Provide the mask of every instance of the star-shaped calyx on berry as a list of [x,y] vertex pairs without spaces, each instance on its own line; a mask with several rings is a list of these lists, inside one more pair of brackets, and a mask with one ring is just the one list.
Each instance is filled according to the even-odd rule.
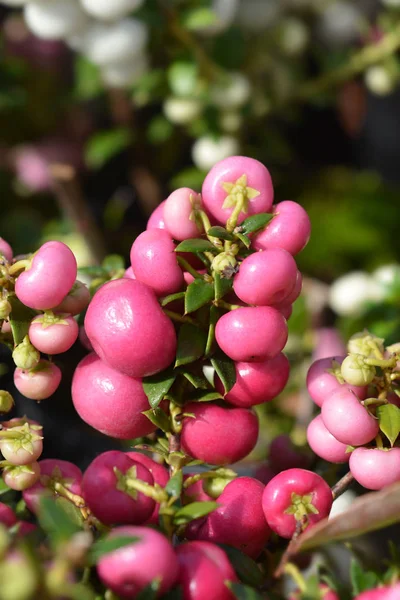
[[247,214],[248,210],[249,201],[259,196],[260,195],[260,191],[247,186],[247,175],[244,174],[234,182],[222,182],[222,187],[228,194],[223,204],[222,208],[226,209],[236,207],[239,203],[241,206],[241,212]]
[[195,223],[200,233],[203,231],[203,224],[201,212],[202,210],[202,203],[200,194],[190,194],[189,198],[192,208],[189,218],[189,220],[195,222]]

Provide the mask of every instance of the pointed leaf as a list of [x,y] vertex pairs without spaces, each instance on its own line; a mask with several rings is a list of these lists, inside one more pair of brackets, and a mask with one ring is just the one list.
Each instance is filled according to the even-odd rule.
[[209,389],[209,384],[207,379],[202,372],[197,372],[195,373],[185,369],[179,369],[179,372],[197,389]]
[[196,519],[206,516],[221,505],[216,502],[212,501],[206,501],[202,502],[194,502],[190,504],[186,505],[178,510],[175,514],[174,519],[174,523],[179,526],[180,525],[186,524]]
[[264,581],[264,577],[255,561],[247,555],[242,552],[238,549],[224,544],[218,544],[226,553],[230,562],[239,578],[243,583],[254,587],[258,587],[262,585]]
[[165,432],[171,432],[171,424],[169,419],[165,412],[161,408],[155,407],[157,408],[146,411],[141,412],[158,428]]
[[129,545],[139,542],[141,538],[137,536],[127,535],[120,535],[116,537],[108,537],[100,539],[94,542],[89,552],[88,557],[89,564],[94,565],[98,562],[100,558],[114,551]]
[[252,233],[265,227],[272,219],[274,215],[267,213],[262,213],[253,215],[244,220],[241,224],[241,232],[247,235],[247,234]]
[[224,228],[220,226],[215,226],[210,228],[207,232],[208,237],[209,236],[216,237],[216,238],[230,241],[234,241],[235,238],[233,234],[229,232]]
[[223,399],[223,396],[214,390],[197,390],[190,394],[190,401],[199,402],[207,402],[219,400]]
[[209,240],[193,238],[185,240],[178,245],[175,249],[176,252],[188,252],[192,253],[203,252],[211,252],[218,253],[218,250]]
[[183,478],[182,470],[179,470],[174,476],[170,478],[165,488],[166,492],[172,497],[179,498],[182,492]]
[[40,524],[42,528],[50,537],[53,543],[56,544],[63,543],[67,541],[76,533],[82,529],[70,517],[65,511],[60,504],[57,504],[54,498],[46,496],[41,496],[39,504],[39,510],[38,515]]
[[247,186],[246,191],[247,196],[250,200],[255,198],[259,196],[260,195],[260,191],[253,188]]
[[181,326],[179,331],[177,352],[175,365],[176,367],[190,363],[202,357],[206,346],[206,333],[194,325],[186,323]]
[[235,384],[236,380],[236,374],[235,363],[227,356],[221,351],[220,351],[211,358],[211,363],[221,380],[224,386],[225,394],[229,392]]
[[161,299],[161,306],[163,307],[176,300],[179,300],[184,298],[185,296],[185,292],[177,292],[179,293],[171,294]]
[[37,313],[20,302],[16,295],[10,294],[7,298],[12,308],[10,316],[10,324],[15,345],[19,345],[28,334],[30,323]]
[[210,316],[206,347],[205,352],[205,356],[208,357],[213,352],[215,344],[215,330],[216,324],[220,316],[220,311],[216,306],[212,305],[210,308]]
[[185,314],[193,312],[212,301],[214,298],[214,284],[206,282],[204,279],[195,279],[188,287],[186,291],[185,298]]
[[232,591],[234,595],[237,600],[261,600],[264,598],[255,589],[249,586],[243,584],[232,582],[225,582],[228,588]]
[[376,412],[376,416],[378,417],[380,429],[390,441],[392,448],[400,432],[400,409],[396,406],[392,404],[386,404],[377,407]]
[[176,374],[171,368],[151,376],[143,378],[142,383],[144,391],[149,401],[149,403],[152,408],[156,408],[160,403],[168,392],[176,379]]
[[249,249],[251,245],[251,241],[249,237],[247,235],[240,233],[235,233],[236,237],[244,244],[247,249]]
[[216,272],[214,276],[215,296],[215,301],[220,299],[232,290],[233,283],[233,279],[229,279],[223,278]]
[[379,583],[379,579],[376,573],[372,571],[366,571],[364,567],[354,558],[352,558],[350,568],[350,575],[352,587],[352,591],[355,596],[366,590],[375,588]]

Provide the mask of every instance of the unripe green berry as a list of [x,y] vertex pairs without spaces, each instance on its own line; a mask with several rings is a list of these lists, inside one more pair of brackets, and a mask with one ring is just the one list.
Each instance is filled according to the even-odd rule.
[[40,354],[36,348],[31,344],[28,336],[25,336],[23,342],[16,346],[13,352],[12,356],[15,363],[17,367],[25,370],[29,370],[35,367],[39,363],[40,359]]
[[215,257],[212,262],[212,270],[218,273],[223,277],[230,279],[237,272],[238,268],[236,257],[231,254],[226,252],[222,252]]
[[384,351],[384,346],[383,344],[384,340],[372,334],[367,331],[363,331],[355,334],[349,339],[347,346],[349,353],[362,355],[368,357],[375,353],[373,351],[376,347],[382,354]]
[[8,300],[4,299],[0,299],[0,320],[3,320],[8,318],[12,310],[12,307]]
[[10,412],[14,405],[14,401],[12,395],[8,392],[4,390],[0,390],[0,413],[6,413]]
[[230,469],[220,468],[215,471],[220,476],[203,480],[203,491],[213,498],[216,499],[221,495],[225,488],[231,481],[237,477],[237,475],[234,471]]
[[348,384],[356,386],[365,386],[372,382],[375,376],[375,367],[365,364],[364,356],[357,354],[351,354],[345,358],[341,366],[341,375]]

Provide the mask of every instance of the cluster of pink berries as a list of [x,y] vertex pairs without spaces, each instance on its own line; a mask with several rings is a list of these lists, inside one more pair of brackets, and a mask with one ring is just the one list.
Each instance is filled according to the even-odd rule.
[[[313,419],[308,428],[307,435],[309,445],[316,454],[329,462],[338,463],[349,463],[351,473],[358,482],[367,489],[378,490],[400,480],[400,448],[395,445],[400,431],[399,389],[397,384],[399,380],[397,347],[384,348],[384,340],[366,332],[351,337],[348,346],[348,355],[321,359],[314,362],[310,368],[307,377],[307,389],[312,399],[321,409],[321,413]],[[382,438],[383,433],[386,441]]]

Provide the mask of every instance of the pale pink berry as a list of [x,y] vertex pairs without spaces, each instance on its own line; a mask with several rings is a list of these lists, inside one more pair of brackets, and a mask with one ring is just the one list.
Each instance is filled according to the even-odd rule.
[[102,433],[111,437],[122,439],[131,439],[144,436],[154,431],[155,427],[151,422],[142,412],[149,409],[148,399],[144,392],[141,379],[135,379],[111,368],[98,357],[95,353],[91,353],[80,362],[75,371],[72,383],[72,402],[81,419]]
[[16,294],[23,304],[37,310],[44,310],[53,308],[60,304],[72,287],[76,279],[77,271],[77,265],[75,257],[71,250],[63,242],[51,241],[44,244],[33,257],[30,267],[20,274],[15,285]]
[[382,449],[376,448],[357,448],[351,453],[350,460],[350,471],[358,483],[367,489],[374,490],[379,490],[393,483],[400,481],[400,447]]
[[201,196],[189,188],[179,188],[170,194],[165,202],[163,214],[164,214],[165,227],[172,237],[176,240],[182,241],[186,239],[199,237],[204,232],[200,222],[200,228],[198,227],[195,217],[195,211],[201,210]]
[[349,461],[350,453],[346,452],[348,445],[338,441],[328,430],[325,426],[321,415],[318,415],[312,420],[307,429],[307,440],[310,447],[316,455],[329,462],[336,463],[344,463]]
[[41,359],[36,367],[30,370],[24,370],[17,367],[14,372],[14,384],[18,391],[26,397],[38,401],[46,399],[53,395],[58,388],[61,381],[62,374],[60,368],[52,362]]
[[74,284],[71,289],[59,305],[54,308],[54,312],[69,314],[73,316],[80,314],[88,305],[90,301],[90,293],[86,285],[77,280]]
[[249,362],[254,361],[260,362],[268,358],[272,358],[281,352],[286,343],[288,334],[286,319],[279,311],[271,307],[243,307],[228,312],[219,319],[216,326],[216,339],[219,346],[232,360]]
[[46,354],[51,355],[63,353],[70,349],[77,339],[79,332],[79,328],[77,323],[73,317],[65,314],[57,315],[41,315],[33,319],[29,328],[29,337],[31,342],[35,347],[39,351]]
[[400,596],[400,583],[395,584],[395,585],[388,587],[387,586],[375,588],[375,589],[365,591],[355,597],[354,600],[397,600]]
[[175,245],[168,232],[160,229],[150,229],[140,234],[133,243],[130,254],[132,267],[137,280],[144,283],[154,290],[157,296],[162,296],[174,293],[180,290],[183,285],[183,274],[178,264],[175,252]]
[[136,279],[136,277],[133,271],[132,267],[128,267],[125,271],[124,278],[132,279]]
[[332,356],[326,358],[320,359],[314,362],[310,367],[307,374],[306,383],[308,392],[315,404],[321,407],[328,396],[334,391],[345,387],[351,390],[361,399],[365,399],[367,394],[367,387],[352,386],[340,383],[335,374],[336,372],[341,373],[339,368],[345,357],[346,356]]
[[165,229],[164,210],[165,200],[159,204],[152,213],[147,223],[146,229]]
[[221,224],[225,224],[239,201],[243,198],[243,208],[239,215],[237,222],[241,223],[246,217],[259,213],[270,212],[273,201],[273,188],[270,173],[264,165],[255,159],[241,156],[232,156],[216,163],[206,176],[202,188],[202,200],[207,211]]
[[85,329],[89,339],[96,353],[111,367],[133,377],[144,377],[158,372],[169,366],[175,357],[176,347],[176,336],[173,324],[163,313],[152,290],[144,284],[138,281],[126,279],[118,279],[103,285],[95,294],[88,308],[85,319]]
[[11,262],[13,258],[13,251],[10,245],[7,241],[0,237],[0,259],[2,254],[8,262]]
[[256,235],[253,240],[252,245],[256,250],[265,250],[269,248],[282,248],[295,255],[301,251],[306,245],[309,239],[311,231],[311,224],[308,215],[302,206],[295,202],[287,200],[273,206],[273,211],[274,217],[261,232]]
[[315,338],[313,356],[312,354],[313,361],[331,357],[344,357],[346,354],[346,347],[340,334],[336,328],[332,327],[328,327],[324,328],[320,328],[315,331]]
[[43,440],[40,434],[41,430],[29,427],[28,423],[22,426],[9,428],[3,427],[0,437],[0,449],[2,454],[6,461],[13,465],[27,465],[34,462],[39,458],[43,451]]
[[24,491],[34,486],[39,479],[41,473],[39,463],[33,462],[27,465],[9,466],[4,468],[2,476],[7,486],[16,491]]
[[37,513],[40,503],[40,499],[44,494],[48,496],[56,496],[56,487],[61,485],[67,492],[78,496],[82,495],[81,487],[82,473],[80,469],[72,463],[67,461],[55,459],[45,459],[38,462],[40,469],[40,479],[31,487],[23,492],[23,498],[29,510],[35,514]]

